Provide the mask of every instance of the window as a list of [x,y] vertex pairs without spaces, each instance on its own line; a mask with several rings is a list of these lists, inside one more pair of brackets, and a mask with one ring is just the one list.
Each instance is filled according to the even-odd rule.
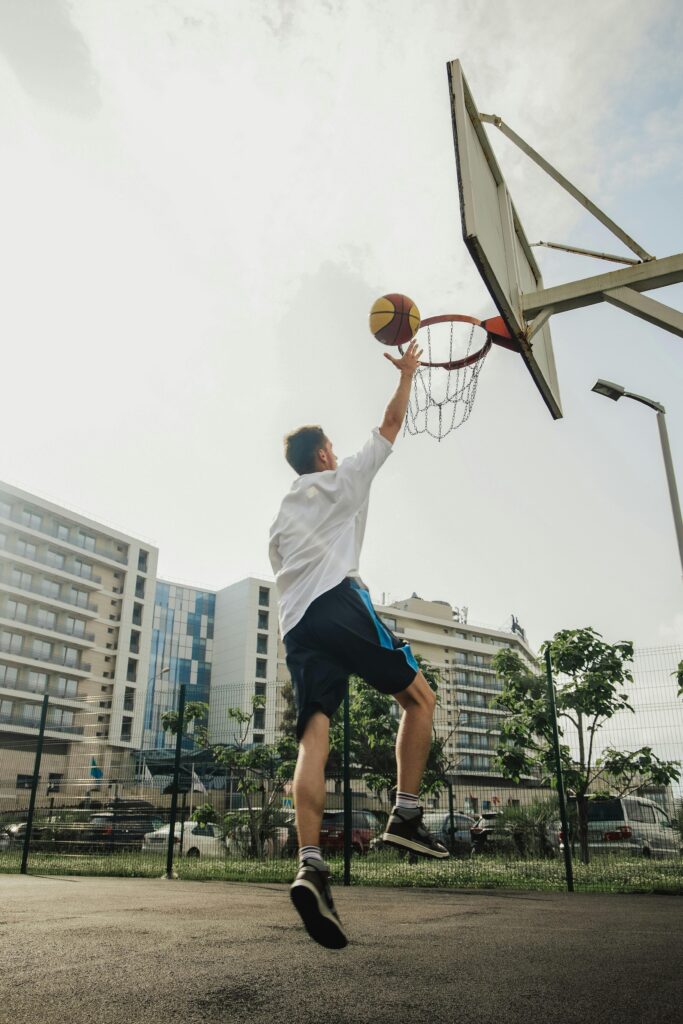
[[261,696],[265,697],[267,688],[265,683],[258,683],[258,681],[255,685],[255,696]]
[[40,530],[42,523],[42,517],[38,514],[28,509],[23,509],[22,511],[21,520],[25,525],[33,529]]
[[137,660],[130,658],[128,659],[127,676],[127,681],[132,682],[136,682],[137,664]]
[[87,607],[88,601],[88,592],[77,589],[79,588],[72,587],[70,591],[70,603],[77,605],[79,607]]
[[25,622],[28,615],[28,604],[10,599],[7,602],[7,607],[8,617],[16,620]]
[[122,723],[121,730],[120,738],[122,742],[130,742],[132,734],[132,720],[128,719],[124,719]]
[[42,581],[41,588],[43,595],[54,599],[59,599],[60,595],[60,585],[55,581],[47,579]]
[[48,548],[46,555],[46,563],[51,566],[60,569],[64,568],[65,558],[63,554],[50,548]]
[[134,711],[135,700],[135,696],[136,692],[134,688],[130,687],[125,687],[124,704],[124,710],[132,712]]
[[270,592],[269,588],[265,587],[259,587],[259,598],[258,602],[260,606],[269,607],[269,596]]
[[11,575],[11,584],[22,589],[30,589],[32,584],[32,575],[13,567]]
[[145,582],[144,578],[138,576],[136,579],[136,583],[135,596],[138,598],[144,598],[145,594]]
[[70,531],[69,527],[67,525],[60,523],[56,523],[56,535],[58,539],[68,541],[69,537]]
[[76,680],[61,676],[59,676],[53,691],[56,695],[71,698],[77,698],[78,684]]
[[267,678],[267,661],[263,659],[256,659],[256,669],[255,674],[257,678]]
[[0,516],[7,519],[11,519],[11,505],[4,501],[5,500],[0,500]]
[[23,704],[21,707],[21,725],[39,725],[41,713],[41,708],[39,705],[29,704]]
[[261,635],[257,635],[257,653],[262,654],[267,654],[268,639],[267,636]]
[[31,789],[33,782],[33,775],[19,774],[17,775],[16,788],[19,789]]
[[134,625],[142,625],[142,613],[143,605],[134,602],[132,621]]
[[254,733],[253,738],[253,743],[256,745],[260,745],[264,743],[264,734],[260,733]]
[[62,773],[49,772],[48,788],[50,792],[55,793],[60,791],[60,783],[64,777]]
[[77,543],[86,550],[95,551],[95,537],[80,530],[78,532]]
[[39,640],[35,637],[31,642],[31,656],[40,658],[51,657],[52,655],[52,644],[47,642],[47,640]]
[[85,635],[85,621],[71,616],[67,616],[66,623],[66,631],[70,634],[75,636],[82,637]]
[[148,569],[148,552],[142,549],[141,549],[139,553],[138,564],[138,571],[142,572],[147,573]]
[[258,629],[263,630],[268,630],[269,626],[269,613],[264,611],[258,611]]
[[21,634],[15,634],[4,630],[0,632],[0,646],[3,650],[11,653],[18,654],[21,652],[23,638]]
[[43,608],[38,608],[36,615],[37,625],[42,628],[53,629],[55,628],[56,620],[56,613]]
[[16,542],[16,553],[29,559],[35,559],[37,554],[37,545],[22,538],[18,538]]
[[80,576],[81,578],[88,579],[92,578],[92,565],[83,561],[80,559],[75,559],[74,564],[74,574]]
[[634,821],[651,824],[655,824],[655,817],[654,810],[650,805],[634,800],[624,800],[629,819]]
[[46,693],[48,677],[47,673],[33,671],[29,671],[27,688],[29,692]]
[[254,711],[253,726],[254,730],[265,730],[265,709],[259,708]]
[[16,666],[11,666],[4,664],[0,664],[0,685],[10,686],[16,683],[18,676],[18,670]]
[[77,667],[79,659],[79,649],[66,646],[64,648],[62,663],[65,665],[72,667]]
[[131,630],[130,641],[130,649],[131,653],[138,654],[140,650],[140,632],[137,630]]

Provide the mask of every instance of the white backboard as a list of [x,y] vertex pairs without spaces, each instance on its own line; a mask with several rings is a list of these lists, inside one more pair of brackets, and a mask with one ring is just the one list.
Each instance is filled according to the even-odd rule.
[[520,296],[544,288],[541,274],[523,230],[458,60],[448,64],[452,116],[464,241],[500,314],[514,339],[553,418],[563,416],[549,325],[547,321],[529,338],[529,326],[523,314]]

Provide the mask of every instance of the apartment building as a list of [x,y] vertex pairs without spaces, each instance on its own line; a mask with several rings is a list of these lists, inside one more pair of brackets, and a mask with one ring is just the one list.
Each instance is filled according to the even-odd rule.
[[[256,577],[249,577],[222,589],[216,595],[209,733],[211,741],[217,743],[232,743],[237,737],[246,744],[269,744],[275,741],[277,734],[278,678],[278,637],[277,599],[273,581]],[[256,711],[248,727],[239,725],[226,714],[231,706],[250,714],[254,695],[262,698],[264,706]]]
[[0,796],[10,800],[32,774],[35,742],[45,693],[50,697],[41,777],[56,785],[65,780],[85,780],[85,765],[98,764],[93,776],[112,777],[141,745],[158,552],[155,547],[11,485],[0,483],[0,747],[3,751],[3,776],[12,765],[12,777],[0,780]]
[[[525,662],[532,663],[534,655],[515,619],[515,631],[497,630],[466,623],[459,609],[454,609],[448,602],[424,600],[414,594],[411,598],[384,605],[375,605],[378,615],[396,635],[409,642],[414,653],[426,659],[441,674],[440,701],[435,718],[435,731],[445,742],[445,752],[455,784],[458,806],[471,811],[482,811],[519,801],[521,787],[513,787],[502,778],[493,761],[505,712],[489,705],[503,686],[490,662],[502,647],[514,649]],[[538,788],[537,781],[530,778],[524,781],[527,788]]]

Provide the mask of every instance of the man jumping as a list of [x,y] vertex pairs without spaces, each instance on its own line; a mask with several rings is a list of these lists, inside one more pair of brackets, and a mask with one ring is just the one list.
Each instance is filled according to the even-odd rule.
[[419,788],[430,748],[435,697],[407,643],[400,642],[377,616],[358,571],[372,481],[390,453],[406,416],[412,381],[422,353],[414,340],[401,358],[384,353],[400,372],[400,381],[381,422],[359,452],[338,464],[332,443],[319,426],[303,426],[285,437],[285,457],[298,476],[282,503],[271,529],[269,554],[278,590],[280,627],[295,693],[299,747],[293,789],[301,868],[290,889],[291,898],[311,938],[327,948],[343,948],[348,943],[333,902],[329,882],[330,872],[321,855],[319,834],[325,801],[325,766],[329,754],[329,720],[342,702],[350,674],[357,674],[382,693],[393,694],[403,710],[396,740],[397,798],[383,836],[385,842],[429,857],[446,858],[449,851],[422,825],[422,810],[418,805]]

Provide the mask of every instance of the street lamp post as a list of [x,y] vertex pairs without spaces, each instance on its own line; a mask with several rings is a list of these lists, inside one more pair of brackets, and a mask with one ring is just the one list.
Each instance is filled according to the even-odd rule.
[[608,381],[599,379],[593,387],[593,391],[615,401],[622,397],[630,398],[653,409],[657,414],[657,419],[674,522],[678,545],[682,574],[683,572],[683,523],[678,495],[665,419],[665,409],[661,404],[637,394],[628,392],[621,386]]

